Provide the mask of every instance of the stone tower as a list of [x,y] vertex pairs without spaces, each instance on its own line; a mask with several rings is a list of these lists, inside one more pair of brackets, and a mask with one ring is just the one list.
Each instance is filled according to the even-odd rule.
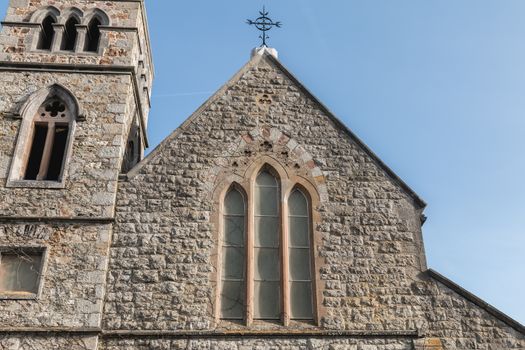
[[141,160],[147,143],[146,129],[150,104],[150,93],[153,74],[149,37],[143,1],[59,0],[55,1],[11,0],[0,36],[0,258],[2,262],[0,292],[0,348],[64,348],[83,343],[82,348],[93,349],[97,347],[97,331],[100,327],[117,188],[119,175]]

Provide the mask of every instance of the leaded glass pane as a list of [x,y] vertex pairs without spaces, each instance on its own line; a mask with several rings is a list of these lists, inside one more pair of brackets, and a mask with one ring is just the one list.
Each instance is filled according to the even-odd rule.
[[245,299],[245,271],[246,267],[245,258],[245,208],[244,199],[240,192],[235,189],[231,189],[226,196],[224,200],[223,232],[221,274],[222,281],[221,290],[221,317],[228,319],[243,319]]
[[278,185],[276,178],[267,171],[262,171],[258,176],[256,180],[256,186],[264,186],[277,187]]
[[312,292],[311,282],[290,282],[291,318],[296,319],[313,319],[312,299],[311,290]]
[[10,253],[0,253],[0,292],[19,292],[38,293],[38,285],[42,256],[41,254],[29,254],[22,252],[14,254]]
[[244,244],[245,220],[244,216],[224,216],[224,244],[227,245],[243,246]]
[[279,250],[271,248],[254,248],[255,272],[255,280],[272,281],[280,281],[279,262]]
[[257,280],[254,284],[254,317],[257,319],[279,319],[280,317],[281,302],[280,291],[280,282],[258,282]]
[[290,280],[295,281],[303,281],[311,279],[310,270],[310,249],[290,249],[289,261],[290,267]]
[[289,216],[289,241],[290,247],[309,247],[309,217],[297,217]]
[[256,234],[254,243],[256,247],[279,247],[279,224],[280,226],[279,218],[275,217],[255,217],[255,230]]
[[298,190],[294,190],[290,196],[288,201],[288,205],[289,215],[298,216],[308,216],[308,204],[307,200],[302,192]]
[[274,216],[278,215],[279,208],[278,201],[278,187],[257,187],[256,190],[255,213],[258,215],[267,215]]
[[223,279],[239,279],[239,280],[244,278],[244,261],[245,263],[244,254],[244,247],[224,247],[222,255],[222,273]]
[[222,318],[233,319],[243,319],[245,294],[244,291],[244,283],[235,281],[225,281],[222,283],[221,302],[221,312]]
[[243,197],[239,191],[233,189],[228,192],[225,198],[224,206],[224,210],[226,214],[231,215],[244,215],[244,201]]

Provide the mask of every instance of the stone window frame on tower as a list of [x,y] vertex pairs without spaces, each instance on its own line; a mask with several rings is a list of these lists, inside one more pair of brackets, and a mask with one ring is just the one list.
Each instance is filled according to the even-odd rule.
[[[6,187],[22,187],[60,189],[65,188],[65,181],[68,175],[68,167],[72,152],[77,121],[84,121],[78,100],[69,90],[59,84],[55,84],[37,91],[29,97],[20,110],[21,122]],[[35,179],[26,179],[28,175],[27,171],[30,163],[35,161],[30,157],[37,157],[38,171]],[[47,173],[52,162],[60,163],[60,170],[55,178],[47,180]],[[60,160],[54,158],[57,152],[53,153],[54,146],[58,149]],[[34,152],[35,146],[42,150],[38,154]],[[67,135],[65,139],[61,133],[67,130]],[[36,138],[40,136],[40,142]],[[61,139],[56,139],[57,135]],[[59,146],[58,142],[63,142]]]
[[[48,258],[48,247],[39,245],[37,246],[0,246],[0,279],[5,278],[9,278],[9,272],[14,272],[8,268],[4,269],[2,265],[5,258],[9,257],[9,264],[18,264],[16,273],[27,273],[31,270],[37,265],[36,269],[31,272],[35,275],[33,282],[34,286],[28,290],[27,283],[19,282],[19,288],[10,290],[0,290],[0,300],[38,300],[42,294],[44,282],[44,275],[47,267],[46,265]],[[32,261],[35,256],[40,261]],[[0,281],[0,285],[5,284],[4,281]]]
[[[31,50],[35,52],[69,54],[89,56],[97,56],[102,54],[104,49],[108,44],[108,39],[104,29],[112,25],[109,17],[103,10],[96,8],[90,9],[84,12],[75,7],[71,7],[67,8],[62,11],[53,6],[47,6],[35,11],[30,18],[30,23],[37,24],[32,34]],[[42,24],[45,19],[50,16],[53,18],[53,37],[49,48],[40,48],[41,39],[44,28]],[[90,33],[90,26],[93,20],[99,21],[98,30],[98,44],[96,50],[88,50]],[[75,38],[73,47],[66,47],[67,40],[73,33]],[[75,21],[73,29],[68,23],[72,20]]]
[[[307,179],[301,176],[295,175],[293,171],[284,167],[276,160],[267,156],[263,156],[249,166],[243,177],[237,176],[232,176],[217,187],[215,196],[218,207],[213,216],[217,225],[216,270],[216,293],[214,307],[214,316],[217,322],[241,322],[248,327],[261,322],[279,323],[283,326],[290,326],[298,322],[313,325],[318,325],[321,316],[318,271],[320,265],[316,248],[320,241],[316,226],[320,221],[320,214],[317,209],[320,202],[320,197],[315,185]],[[279,208],[278,221],[279,249],[277,264],[280,276],[279,281],[279,317],[262,317],[255,314],[255,303],[258,301],[254,299],[256,266],[255,257],[256,244],[255,239],[256,223],[255,201],[257,177],[264,172],[268,172],[275,178],[278,184]],[[294,317],[291,312],[292,305],[294,301],[290,294],[292,281],[290,266],[290,231],[289,198],[298,189],[305,197],[308,207],[308,240],[310,271],[311,317]],[[244,252],[244,259],[241,278],[227,274],[226,249],[230,249],[230,244],[224,244],[228,225],[227,221],[229,216],[225,201],[232,191],[239,193],[244,200],[244,244],[233,244],[233,248]],[[226,283],[241,285],[242,317],[225,315],[223,308],[223,297],[230,298],[222,294],[226,275]]]

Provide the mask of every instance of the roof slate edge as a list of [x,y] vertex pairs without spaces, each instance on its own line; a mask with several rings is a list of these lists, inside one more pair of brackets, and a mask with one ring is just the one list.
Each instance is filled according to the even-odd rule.
[[417,207],[424,209],[427,204],[391,169],[354,133],[333,113],[311,92],[276,58],[266,52],[261,55],[255,55],[231,78],[209,98],[177,128],[167,137],[147,156],[126,174],[128,179],[137,175],[142,167],[151,159],[153,159],[163,146],[178,135],[212,103],[217,98],[251,68],[256,65],[263,59],[267,59],[278,67],[289,79],[293,81],[304,94],[309,98],[340,128],[368,155],[385,171],[387,175],[405,191],[414,201]]
[[481,308],[487,312],[513,329],[525,335],[525,326],[520,323],[496,308],[475,295],[441,274],[436,271],[432,269],[428,269],[426,272],[428,276],[444,285],[464,298],[470,302]]

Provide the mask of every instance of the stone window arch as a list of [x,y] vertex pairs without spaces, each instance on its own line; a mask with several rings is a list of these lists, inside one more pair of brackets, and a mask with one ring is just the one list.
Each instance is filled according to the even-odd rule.
[[84,51],[87,52],[99,52],[101,45],[102,40],[102,36],[101,27],[110,25],[109,18],[106,13],[99,9],[94,9],[86,14],[86,18],[85,23],[87,27],[86,36],[85,34]]
[[75,127],[80,114],[77,100],[68,90],[59,85],[54,85],[34,93],[23,106],[21,112],[22,120],[14,156],[12,161],[10,174],[7,186],[15,187],[30,187],[63,188],[68,162],[71,152]]
[[[314,213],[313,206],[320,201],[314,185],[307,180],[293,174],[293,171],[282,166],[274,160],[267,157],[263,163],[246,171],[245,177],[228,186],[220,202],[222,223],[219,227],[219,273],[217,318],[225,320],[236,319],[250,325],[255,321],[280,321],[285,327],[294,321],[318,322],[314,250],[314,222],[319,219],[319,215]],[[230,228],[226,223],[228,213],[225,209],[233,191],[239,191],[246,202],[243,213],[243,228],[244,242],[237,250],[244,251],[245,255],[236,255],[238,258],[233,265],[228,261],[225,251],[229,246],[225,242],[225,237],[229,235]],[[234,285],[228,283],[228,276],[242,271],[243,279]],[[234,309],[235,313],[227,313]],[[236,266],[234,270],[229,266]]]
[[48,6],[37,11],[32,15],[31,22],[40,24],[36,42],[36,49],[49,51],[52,49],[55,37],[55,26],[58,21],[60,14],[59,10],[52,6]]
[[80,19],[73,15],[65,22],[64,29],[64,33],[63,31],[61,50],[68,51],[75,51],[77,40],[78,34],[77,27],[80,23]]

